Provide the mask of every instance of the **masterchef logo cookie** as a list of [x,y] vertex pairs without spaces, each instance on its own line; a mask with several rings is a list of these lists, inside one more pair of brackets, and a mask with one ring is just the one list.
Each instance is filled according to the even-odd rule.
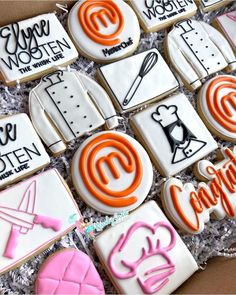
[[151,187],[153,176],[152,166],[149,158],[146,152],[138,142],[129,136],[119,132],[101,132],[90,137],[80,146],[73,159],[72,168],[72,175],[75,188],[86,203],[95,209],[103,213],[112,214],[126,210],[131,211],[140,205],[146,197]]
[[69,15],[68,22],[69,31],[80,52],[87,57],[93,60],[103,62],[108,62],[112,60],[120,59],[132,53],[138,45],[140,33],[137,17],[130,7],[123,1],[119,0],[113,1],[115,0],[96,1],[92,0],[84,0],[77,3],[72,9]]
[[206,82],[203,86],[199,94],[198,100],[198,104],[199,112],[206,123],[209,127],[212,132],[223,139],[230,140],[236,143],[236,77],[228,75],[220,75]]

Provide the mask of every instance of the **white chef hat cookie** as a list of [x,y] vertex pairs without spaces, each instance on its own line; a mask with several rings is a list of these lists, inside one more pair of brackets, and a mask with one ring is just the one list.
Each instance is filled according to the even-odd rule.
[[83,135],[105,124],[108,129],[115,128],[118,124],[118,119],[113,106],[108,96],[105,91],[100,85],[90,78],[78,72],[71,72],[59,70],[43,77],[40,83],[35,88],[31,90],[29,98],[29,106],[31,118],[36,130],[52,153],[57,155],[66,149],[66,143]]
[[125,1],[119,0],[104,0],[100,1],[92,0],[81,0],[74,5],[70,12],[68,20],[68,25],[69,31],[77,47],[81,54],[88,58],[98,62],[105,63],[120,59],[133,53],[138,45],[140,37],[140,30],[138,20],[134,12]]

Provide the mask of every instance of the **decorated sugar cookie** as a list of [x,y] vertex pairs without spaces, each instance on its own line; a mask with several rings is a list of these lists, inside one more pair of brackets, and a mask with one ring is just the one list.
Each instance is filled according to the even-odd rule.
[[95,249],[108,274],[112,279],[119,294],[169,294],[174,291],[198,269],[197,263],[175,230],[157,205],[153,200],[140,207],[129,215],[128,219],[117,225],[105,231],[97,237],[94,243]]
[[160,54],[155,48],[108,65],[101,67],[98,72],[99,79],[110,95],[117,109],[121,112],[126,112],[136,108],[144,104],[158,99],[171,93],[178,88],[179,85],[177,80]]
[[201,86],[202,80],[210,75],[219,71],[225,69],[229,72],[236,70],[236,58],[228,42],[221,33],[207,23],[189,19],[182,21],[175,24],[173,28],[167,36],[167,54],[170,61],[181,77],[185,85],[191,90],[195,90]]
[[174,175],[191,165],[217,148],[217,145],[213,138],[201,120],[184,94],[177,94],[149,107],[146,109],[134,115],[131,119],[131,124],[137,137],[143,144],[149,152],[152,159],[157,168],[162,175],[167,176]]
[[5,26],[0,29],[0,71],[6,83],[11,85],[17,82],[32,80],[40,77],[51,70],[56,66],[67,65],[73,62],[78,56],[77,51],[65,30],[57,18],[54,13],[48,13]]
[[34,173],[35,172],[48,165],[50,161],[49,157],[45,150],[28,117],[26,114],[18,114],[10,116],[2,117],[0,119],[0,188],[14,182]]
[[204,84],[199,94],[198,101],[198,106],[199,112],[202,117],[204,121],[212,132],[216,135],[223,139],[232,141],[236,143],[236,105],[235,101],[236,93],[236,77],[229,75],[220,75],[211,79]]
[[171,25],[178,20],[193,16],[197,12],[197,7],[194,0],[181,1],[167,1],[145,0],[131,0],[130,3],[136,12],[138,16],[141,25],[144,31],[148,32],[152,32],[163,29]]
[[104,290],[103,283],[93,263],[89,257],[84,253],[80,251],[75,249],[70,248],[61,250],[50,256],[43,264],[37,276],[35,287],[35,295],[56,294],[68,294],[72,295],[87,294],[99,295],[105,294]]
[[84,141],[75,154],[72,163],[72,177],[74,185],[78,193],[85,202],[96,210],[108,214],[112,214],[124,211],[129,211],[134,209],[142,203],[148,194],[152,184],[153,176],[153,169],[149,158],[146,152],[143,148],[136,140],[129,136],[120,132],[108,131],[95,134]]
[[100,127],[105,124],[108,129],[112,129],[118,125],[118,119],[114,108],[107,94],[102,87],[93,80],[86,76],[78,72],[68,72],[58,70],[42,78],[38,86],[31,90],[29,98],[29,106],[31,118],[36,130],[52,153],[57,155],[66,149],[66,143]]
[[167,213],[173,222],[180,228],[187,232],[194,234],[201,233],[204,229],[205,223],[209,221],[211,214],[220,220],[225,217],[236,218],[236,207],[235,203],[236,191],[235,181],[236,177],[236,166],[235,162],[236,156],[236,148],[234,147],[233,151],[227,148],[223,149],[222,152],[224,159],[215,165],[209,161],[205,160],[200,161],[197,165],[196,171],[199,178],[209,182],[207,183],[203,182],[199,183],[197,191],[194,187],[192,183],[183,184],[179,179],[171,178],[164,184],[162,194],[162,200]]
[[138,45],[140,36],[140,30],[138,20],[134,12],[125,1],[119,0],[104,0],[100,1],[94,0],[81,0],[74,5],[70,12],[68,20],[68,25],[69,31],[77,47],[81,54],[88,58],[96,61],[105,63],[120,59],[133,53]]
[[207,12],[210,11],[215,10],[230,3],[232,0],[196,0],[199,4],[201,9],[202,9],[203,12]]
[[236,51],[236,11],[233,11],[226,13],[217,17],[213,23],[216,28],[220,30],[227,39],[229,42],[235,53]]
[[55,241],[73,229],[74,225],[70,223],[69,217],[74,214],[80,214],[71,194],[66,184],[57,171],[53,169],[31,178],[0,193],[0,225],[1,229],[0,252],[0,273],[6,272],[15,267],[46,248]]

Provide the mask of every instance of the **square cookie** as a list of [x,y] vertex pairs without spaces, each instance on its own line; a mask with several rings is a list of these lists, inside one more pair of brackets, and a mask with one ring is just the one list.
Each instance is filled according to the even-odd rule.
[[105,231],[97,237],[94,243],[95,249],[109,276],[120,294],[170,294],[175,290],[196,271],[198,270],[198,265],[178,234],[168,220],[154,201],[150,201],[140,207],[128,216],[126,220],[111,228]]
[[31,174],[39,170],[44,167],[50,163],[50,159],[43,146],[27,115],[22,113],[10,116],[2,117],[0,120],[0,148],[1,152],[0,157],[0,187],[5,186]]
[[230,3],[232,1],[230,0],[198,0],[196,1],[200,3],[199,4],[203,12],[206,12],[218,9],[221,7],[226,5]]
[[141,25],[144,31],[148,32],[152,32],[163,29],[171,25],[175,22],[181,19],[187,18],[192,16],[197,12],[197,7],[194,0],[182,1],[165,1],[143,0],[131,0],[130,3],[134,9],[137,15]]
[[118,111],[122,113],[135,109],[142,105],[161,98],[171,93],[179,87],[178,81],[157,49],[152,49],[133,56],[111,64],[101,67],[98,72],[98,77],[101,82],[111,97]]
[[166,99],[138,113],[131,118],[131,124],[138,138],[143,144],[149,152],[152,158],[154,163],[161,174],[167,177],[176,174],[210,153],[217,148],[217,144],[205,126],[187,98],[184,94],[177,94]]
[[20,265],[22,263],[34,255],[39,253],[48,247],[67,233],[76,226],[70,222],[70,217],[75,214],[80,216],[80,213],[69,189],[57,170],[52,169],[29,179],[0,193],[0,226],[1,230],[0,251],[0,274]]

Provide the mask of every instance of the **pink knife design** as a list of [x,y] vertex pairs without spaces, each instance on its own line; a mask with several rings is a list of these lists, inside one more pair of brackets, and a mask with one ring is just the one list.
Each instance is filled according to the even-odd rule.
[[11,223],[12,225],[8,240],[3,256],[10,259],[14,258],[15,254],[15,250],[17,246],[19,238],[21,234],[27,234],[29,230],[33,230],[34,225],[40,225],[46,228],[50,228],[55,231],[59,231],[63,223],[60,220],[46,216],[40,215],[34,213],[35,206],[36,192],[36,181],[32,181],[24,194],[18,209],[8,208],[9,207],[0,206],[0,218],[6,221]]

